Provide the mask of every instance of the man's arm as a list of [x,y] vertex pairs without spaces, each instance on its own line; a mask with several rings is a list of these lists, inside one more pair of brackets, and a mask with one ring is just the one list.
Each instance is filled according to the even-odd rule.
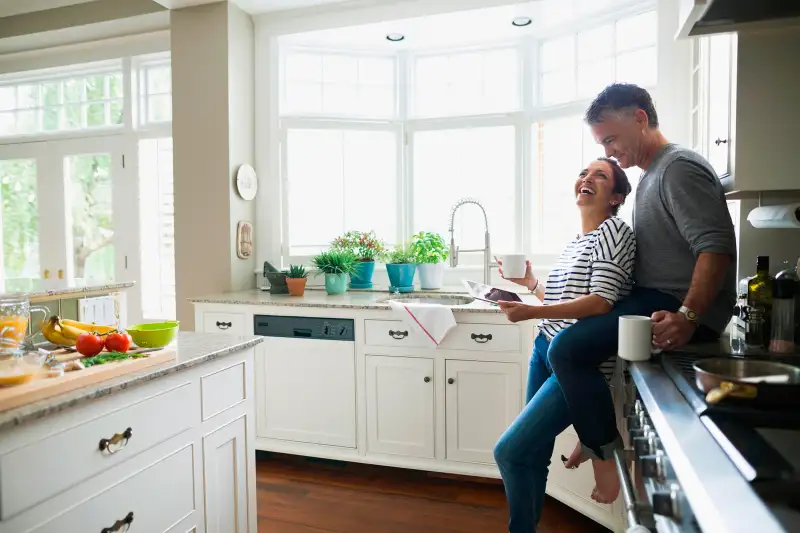
[[[674,218],[677,228],[685,239],[696,258],[691,284],[683,305],[694,311],[701,317],[706,312],[721,289],[726,270],[736,253],[735,234],[726,203],[720,195],[717,177],[701,165],[685,159],[673,161],[664,173],[661,191],[663,201]],[[694,332],[695,327],[682,313],[654,312],[654,343],[665,350],[675,348],[688,342]]]

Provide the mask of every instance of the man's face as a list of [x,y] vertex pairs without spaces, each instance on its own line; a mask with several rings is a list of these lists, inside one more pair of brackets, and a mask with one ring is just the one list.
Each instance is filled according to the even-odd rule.
[[640,147],[642,143],[643,129],[637,113],[617,112],[608,112],[603,115],[603,121],[591,125],[592,133],[597,143],[603,146],[607,157],[616,158],[622,168],[629,168],[637,164],[641,152]]

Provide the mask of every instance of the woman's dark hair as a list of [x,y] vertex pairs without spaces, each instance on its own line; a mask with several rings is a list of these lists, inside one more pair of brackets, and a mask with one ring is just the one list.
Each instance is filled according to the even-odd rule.
[[616,160],[606,157],[600,157],[596,160],[607,162],[610,166],[612,170],[613,182],[612,192],[616,194],[621,194],[623,198],[621,202],[617,205],[611,207],[612,215],[616,216],[620,208],[624,203],[626,198],[632,192],[632,187],[625,172],[624,171]]

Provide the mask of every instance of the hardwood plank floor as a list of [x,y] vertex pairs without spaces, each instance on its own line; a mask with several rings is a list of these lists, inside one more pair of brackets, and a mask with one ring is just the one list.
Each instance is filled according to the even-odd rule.
[[[423,472],[351,463],[341,463],[259,452],[257,464],[258,533],[502,533],[507,531],[507,507],[502,485],[499,481],[437,476]],[[539,527],[539,533],[608,533],[607,529],[548,496]]]

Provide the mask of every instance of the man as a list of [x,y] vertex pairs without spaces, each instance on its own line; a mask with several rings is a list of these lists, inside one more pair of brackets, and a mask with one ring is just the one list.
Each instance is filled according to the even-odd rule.
[[633,222],[637,243],[634,291],[608,314],[581,320],[554,339],[549,352],[550,363],[562,390],[573,423],[581,442],[564,466],[572,467],[589,458],[593,459],[596,483],[593,499],[609,504],[616,499],[620,488],[611,453],[621,444],[610,392],[598,365],[617,353],[618,316],[630,314],[651,316],[653,323],[653,346],[671,351],[690,342],[710,341],[718,338],[730,319],[735,300],[735,234],[720,182],[707,160],[695,152],[668,142],[659,129],[658,117],[651,98],[646,90],[631,84],[612,84],[602,91],[591,104],[585,116],[595,138],[605,149],[606,156],[615,158],[623,168],[637,166],[643,170],[636,191]]

